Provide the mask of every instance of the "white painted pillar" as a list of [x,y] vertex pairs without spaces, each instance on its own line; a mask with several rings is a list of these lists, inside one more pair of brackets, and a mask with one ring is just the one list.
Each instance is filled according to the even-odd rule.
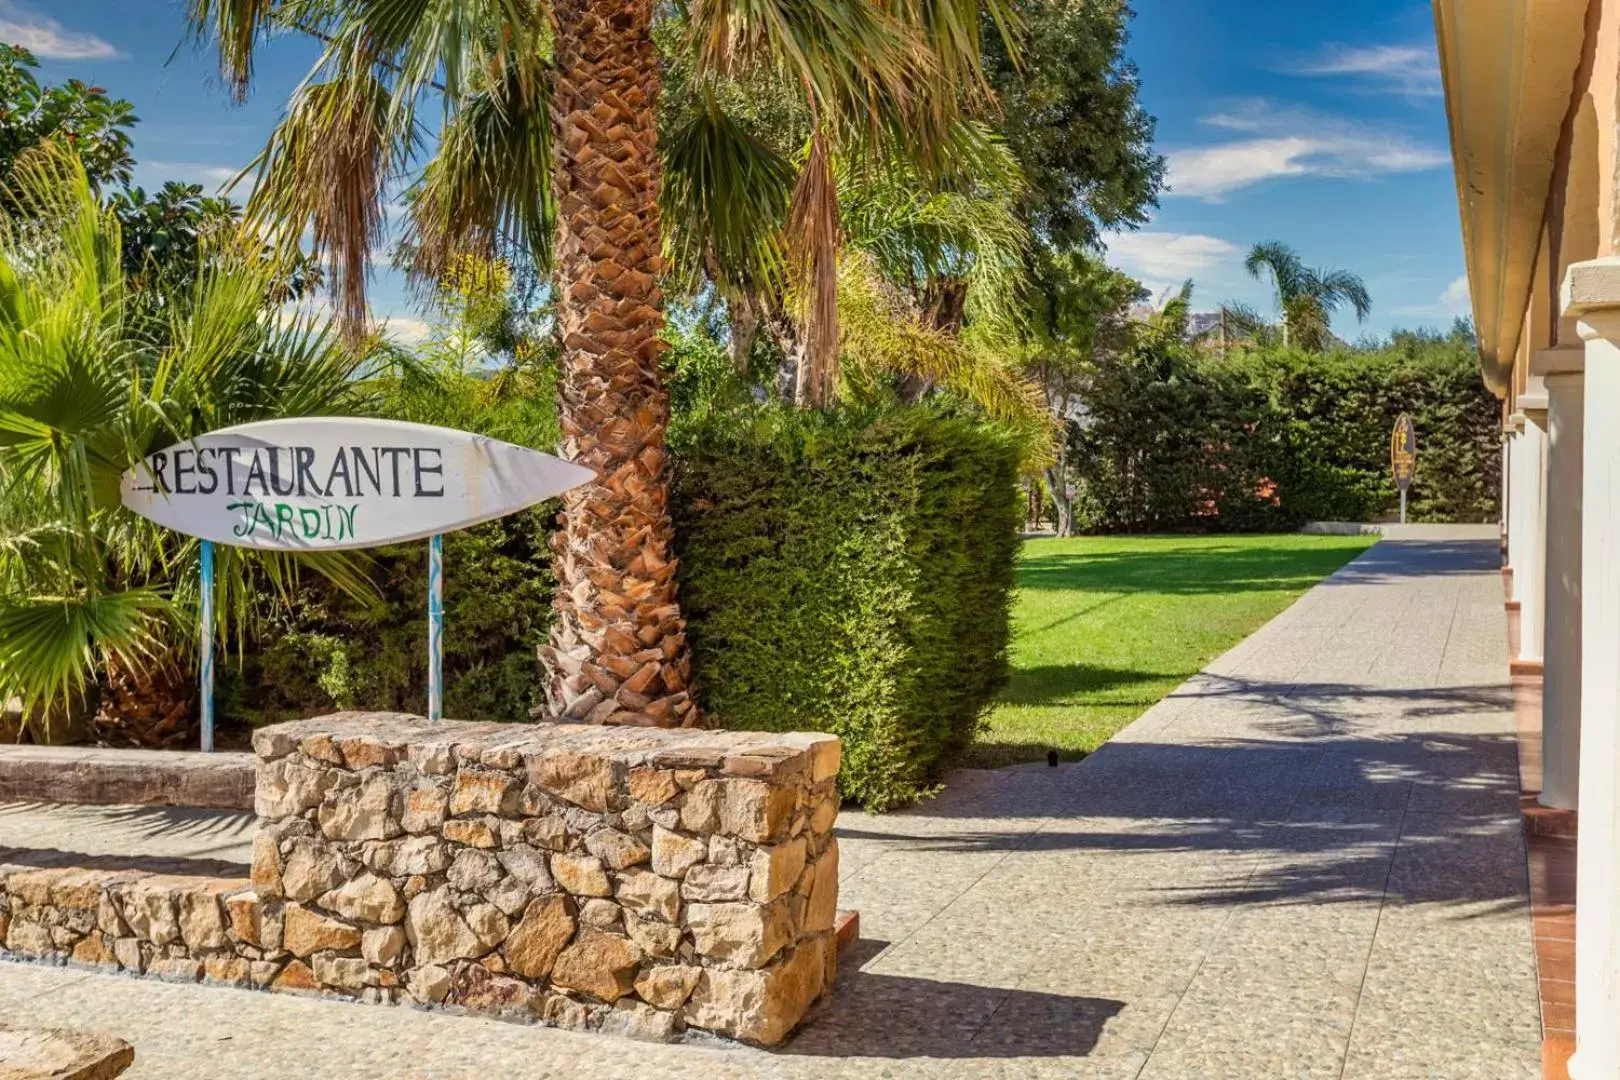
[[1581,687],[1582,467],[1584,452],[1584,346],[1541,350],[1532,357],[1532,368],[1543,376],[1548,402],[1548,429],[1546,501],[1544,678],[1543,689],[1543,782],[1539,802],[1556,809],[1576,809],[1579,789]]
[[1519,639],[1516,660],[1520,671],[1539,674],[1543,653],[1544,606],[1545,468],[1545,401],[1538,397],[1525,403],[1523,430],[1515,437],[1514,462],[1515,474],[1510,506],[1517,529],[1517,536],[1510,536],[1509,562],[1512,567],[1514,597],[1519,603]]
[[1504,428],[1501,435],[1499,510],[1499,540],[1504,566],[1508,565],[1507,559],[1508,541],[1511,446],[1511,433]]
[[1520,402],[1524,409],[1524,472],[1527,484],[1523,498],[1524,515],[1529,518],[1524,525],[1524,559],[1513,570],[1513,584],[1520,602],[1520,673],[1539,675],[1547,628],[1547,399],[1538,395],[1534,402]]
[[1569,1066],[1572,1080],[1620,1080],[1620,737],[1620,508],[1620,258],[1606,258],[1571,265],[1563,282],[1563,315],[1577,318],[1585,349],[1585,404],[1583,480],[1582,621],[1582,682],[1576,932],[1576,1052]]
[[1522,413],[1515,413],[1507,420],[1506,451],[1508,457],[1507,506],[1507,563],[1512,572],[1508,597],[1517,603],[1521,598],[1523,565],[1528,543],[1527,535],[1528,517],[1524,511],[1529,481],[1525,474],[1528,460],[1527,439],[1525,429],[1528,425]]

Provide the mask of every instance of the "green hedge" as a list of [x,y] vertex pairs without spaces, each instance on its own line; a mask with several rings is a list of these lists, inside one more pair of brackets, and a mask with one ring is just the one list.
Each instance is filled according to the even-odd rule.
[[1075,518],[1081,532],[1289,530],[1308,520],[1372,521],[1394,517],[1399,499],[1389,474],[1389,434],[1399,413],[1411,414],[1419,440],[1418,469],[1410,494],[1409,516],[1413,521],[1490,521],[1498,513],[1500,404],[1482,385],[1470,339],[1406,334],[1382,348],[1314,354],[1277,350],[1222,357],[1138,352],[1108,361],[1086,376],[1084,420],[1070,426],[1070,468],[1076,491]]
[[[266,631],[240,668],[228,664],[221,670],[228,691],[222,709],[258,725],[350,708],[426,712],[427,670],[427,546],[426,541],[377,549],[371,556],[369,572],[381,595],[364,604],[310,574],[301,580],[289,607],[277,603],[265,613]],[[468,720],[522,721],[542,699],[543,673],[536,651],[550,633],[552,581],[549,539],[558,507],[553,503],[445,536],[445,715]]]
[[977,422],[924,409],[867,413],[811,414],[775,410],[703,421],[679,433],[674,507],[681,564],[681,599],[694,652],[695,683],[709,717],[728,729],[833,731],[844,740],[843,791],[875,810],[916,798],[932,785],[941,762],[971,739],[986,707],[1006,678],[1013,568],[1023,507],[1017,487],[1019,448],[1008,436]]
[[1471,522],[1494,520],[1499,513],[1501,433],[1501,404],[1481,382],[1473,340],[1459,335],[1443,339],[1404,333],[1386,348],[1315,355],[1282,352],[1249,356],[1239,366],[1246,380],[1264,392],[1269,409],[1288,423],[1290,457],[1308,470],[1287,494],[1300,515],[1308,519],[1371,520],[1395,516],[1400,498],[1390,476],[1389,437],[1397,417],[1404,412],[1412,416],[1418,439],[1418,467],[1409,494],[1409,518],[1416,521]]

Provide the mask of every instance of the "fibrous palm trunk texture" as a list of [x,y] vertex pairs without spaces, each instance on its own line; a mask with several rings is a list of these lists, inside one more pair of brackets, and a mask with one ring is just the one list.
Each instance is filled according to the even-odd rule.
[[194,741],[197,728],[196,704],[197,686],[194,676],[176,664],[155,663],[134,667],[114,656],[105,667],[98,709],[91,726],[98,741],[115,746],[130,746],[149,749],[170,749],[187,745]]
[[554,115],[557,123],[558,279],[563,371],[559,390],[563,456],[596,470],[597,479],[565,495],[563,526],[554,536],[557,617],[549,644],[540,651],[550,673],[548,699],[556,719],[578,722],[693,727],[701,718],[689,691],[690,657],[677,598],[665,433],[670,410],[660,371],[662,313],[656,112],[659,84],[658,58],[651,34],[652,0],[560,0],[552,5],[555,24]]

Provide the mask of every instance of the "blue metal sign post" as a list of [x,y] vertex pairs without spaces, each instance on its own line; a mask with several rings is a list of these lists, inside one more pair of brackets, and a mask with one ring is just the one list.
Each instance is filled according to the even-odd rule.
[[214,748],[214,686],[213,663],[214,625],[214,553],[212,541],[200,540],[201,591],[200,606],[200,680],[201,748],[203,752],[212,752]]
[[442,678],[443,658],[443,535],[435,535],[430,538],[429,550],[428,607],[428,720],[435,721],[442,720],[443,694]]

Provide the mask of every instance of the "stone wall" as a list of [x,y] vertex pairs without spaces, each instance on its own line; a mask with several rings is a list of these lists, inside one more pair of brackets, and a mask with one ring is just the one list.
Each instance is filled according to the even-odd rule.
[[837,810],[838,741],[830,736],[439,722],[392,714],[342,714],[260,730],[255,736],[258,814],[251,883],[111,870],[0,868],[0,935],[12,953],[110,965],[147,974],[467,1009],[519,1019],[661,1039],[692,1026],[767,1045],[783,1039],[832,983],[836,965],[837,846],[831,832]]

